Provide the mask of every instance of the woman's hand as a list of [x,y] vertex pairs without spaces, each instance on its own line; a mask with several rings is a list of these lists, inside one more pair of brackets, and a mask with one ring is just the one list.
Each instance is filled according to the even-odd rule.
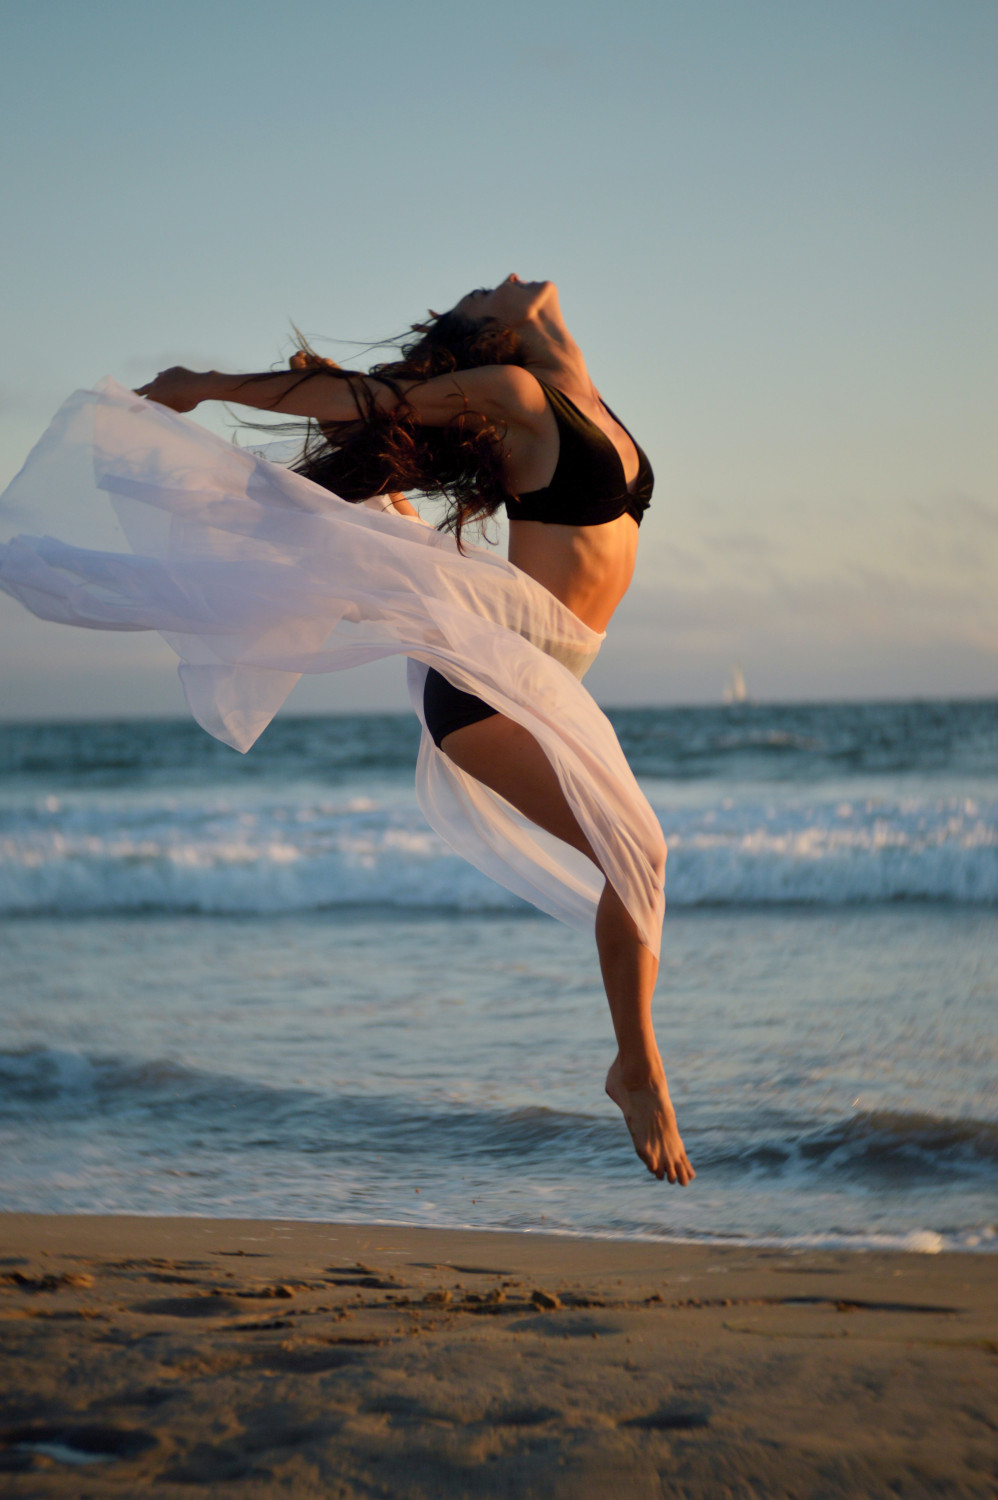
[[137,389],[136,393],[178,412],[189,412],[209,396],[210,378],[208,374],[196,372],[179,366],[161,372],[151,381]]
[[342,368],[337,362],[320,356],[309,350],[300,349],[289,360],[289,369],[300,371],[323,368],[338,370]]

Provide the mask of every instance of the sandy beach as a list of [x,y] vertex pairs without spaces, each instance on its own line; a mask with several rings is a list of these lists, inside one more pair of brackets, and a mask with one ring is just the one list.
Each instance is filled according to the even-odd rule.
[[9,1214],[2,1218],[3,1417],[0,1426],[0,1494],[15,1497],[189,1496],[193,1489],[250,1496],[537,1497],[546,1500],[642,1500],[646,1497],[993,1496],[998,1492],[998,1260],[990,1256],[736,1249],[498,1233],[304,1223]]

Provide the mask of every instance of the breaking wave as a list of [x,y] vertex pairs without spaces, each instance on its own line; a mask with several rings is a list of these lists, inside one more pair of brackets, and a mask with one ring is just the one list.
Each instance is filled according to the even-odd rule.
[[[480,911],[518,909],[521,903],[464,863],[425,826],[409,792],[390,788],[371,795],[317,797],[314,790],[280,800],[228,793],[102,798],[48,795],[0,812],[0,915],[135,913],[251,914],[302,912],[374,903],[399,908]],[[723,801],[717,807],[670,807],[661,792],[654,797],[670,848],[666,893],[671,907],[930,901],[998,905],[998,804],[953,797]]]

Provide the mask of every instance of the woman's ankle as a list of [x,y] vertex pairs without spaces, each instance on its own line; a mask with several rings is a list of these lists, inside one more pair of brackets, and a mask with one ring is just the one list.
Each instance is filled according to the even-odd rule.
[[657,1052],[651,1053],[643,1051],[639,1053],[625,1055],[619,1052],[613,1066],[623,1086],[630,1091],[641,1089],[654,1089],[667,1094],[666,1075],[661,1059]]

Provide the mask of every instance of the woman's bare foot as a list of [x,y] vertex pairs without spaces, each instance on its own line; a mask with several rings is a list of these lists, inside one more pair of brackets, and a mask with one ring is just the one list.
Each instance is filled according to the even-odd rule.
[[696,1175],[684,1149],[666,1084],[664,1072],[646,1085],[631,1087],[625,1085],[622,1065],[619,1055],[610,1067],[605,1084],[606,1092],[621,1110],[638,1155],[652,1173],[660,1180],[667,1178],[670,1183],[689,1184]]

